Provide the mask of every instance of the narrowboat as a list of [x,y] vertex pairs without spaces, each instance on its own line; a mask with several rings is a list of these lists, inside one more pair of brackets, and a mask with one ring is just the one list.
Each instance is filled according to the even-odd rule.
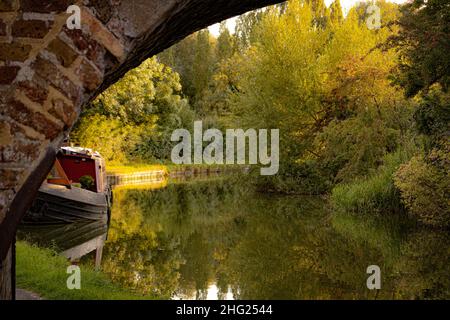
[[87,148],[75,147],[61,147],[58,153],[53,168],[47,178],[41,186],[31,208],[27,213],[23,221],[24,224],[47,224],[70,223],[76,222],[82,220],[93,221],[109,219],[112,200],[112,193],[107,181],[105,162],[99,153]]

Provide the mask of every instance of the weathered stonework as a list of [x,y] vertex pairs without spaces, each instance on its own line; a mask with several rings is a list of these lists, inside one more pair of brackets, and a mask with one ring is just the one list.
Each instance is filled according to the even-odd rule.
[[42,104],[47,100],[48,94],[48,85],[42,85],[46,83],[45,82],[44,80],[36,79],[34,79],[34,81],[27,80],[19,82],[18,85],[19,90],[25,94],[30,100],[37,103]]
[[20,9],[24,11],[30,12],[49,13],[53,13],[64,12],[71,3],[72,5],[74,1],[66,0],[20,0]]
[[24,61],[28,58],[32,48],[32,46],[28,44],[23,44],[18,42],[15,42],[11,43],[2,43],[0,49],[0,60],[7,61],[19,61],[23,62]]
[[[55,152],[75,122],[83,106],[120,78],[129,70],[136,67],[146,59],[167,48],[195,31],[222,20],[262,6],[282,2],[280,0],[78,0],[0,0],[0,259],[2,266],[0,273],[0,298],[10,298],[11,245],[17,225],[36,192],[54,160]],[[69,30],[66,25],[68,5],[80,5],[82,30]]]
[[12,25],[12,36],[15,37],[32,38],[41,39],[45,37],[49,32],[53,23],[52,21],[34,20],[27,20],[21,19],[15,21]]
[[77,52],[69,45],[67,44],[59,38],[56,38],[49,44],[48,49],[51,53],[55,54],[59,62],[64,67],[68,69],[78,56]]
[[2,0],[0,3],[0,12],[5,11],[9,11],[13,10],[14,7],[13,6],[14,0]]
[[7,85],[14,81],[20,69],[20,67],[16,66],[4,66],[0,67],[0,85]]
[[6,36],[6,26],[5,21],[4,23],[2,19],[0,19],[0,36]]

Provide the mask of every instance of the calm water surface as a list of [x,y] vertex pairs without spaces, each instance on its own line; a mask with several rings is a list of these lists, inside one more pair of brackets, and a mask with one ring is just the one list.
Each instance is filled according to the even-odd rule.
[[[356,216],[335,213],[330,210],[325,199],[318,197],[278,196],[256,193],[249,182],[232,178],[170,182],[161,188],[149,186],[118,188],[114,190],[114,203],[108,238],[103,251],[102,270],[115,281],[144,294],[162,298],[183,299],[374,299],[449,298],[450,279],[449,258],[449,236],[447,232],[426,230],[412,225],[403,218],[388,214]],[[379,265],[382,273],[382,289],[378,291],[367,290],[368,265]]]

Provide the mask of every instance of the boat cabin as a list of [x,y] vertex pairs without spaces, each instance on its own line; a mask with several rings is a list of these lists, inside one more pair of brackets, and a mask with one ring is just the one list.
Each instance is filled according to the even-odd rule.
[[58,153],[54,168],[52,174],[53,177],[46,180],[51,184],[60,184],[68,186],[72,186],[74,184],[83,184],[83,179],[88,179],[90,182],[88,190],[98,193],[105,192],[108,188],[105,162],[99,153],[87,148],[75,147],[62,147]]

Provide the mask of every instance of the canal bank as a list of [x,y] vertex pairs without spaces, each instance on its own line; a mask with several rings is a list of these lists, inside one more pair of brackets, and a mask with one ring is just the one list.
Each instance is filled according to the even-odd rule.
[[[36,300],[48,299],[51,300],[126,300],[149,299],[149,298],[126,289],[119,285],[114,283],[108,276],[101,272],[95,271],[92,265],[86,264],[79,264],[81,272],[81,290],[69,290],[67,287],[67,278],[70,276],[67,273],[67,268],[70,264],[65,257],[59,255],[54,251],[50,249],[40,248],[23,241],[17,241],[17,260],[16,271],[17,287],[22,289],[22,293],[26,291],[32,292]],[[23,298],[32,296],[28,295]]]

